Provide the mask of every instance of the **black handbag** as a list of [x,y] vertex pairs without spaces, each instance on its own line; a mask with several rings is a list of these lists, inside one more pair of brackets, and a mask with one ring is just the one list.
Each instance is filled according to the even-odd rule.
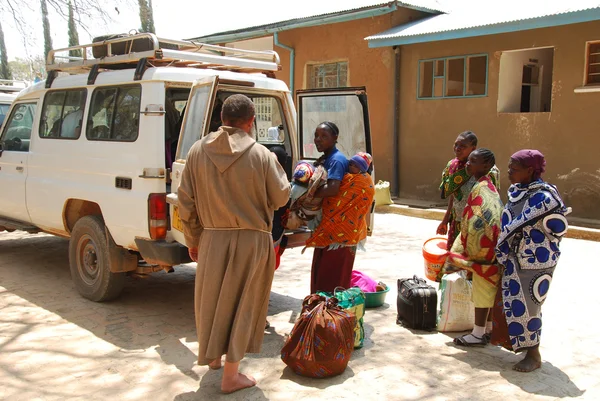
[[399,279],[398,284],[397,307],[397,324],[401,324],[408,328],[424,330],[431,330],[436,328],[437,308],[437,292],[434,287],[427,284],[425,280],[420,278],[415,275],[411,278]]

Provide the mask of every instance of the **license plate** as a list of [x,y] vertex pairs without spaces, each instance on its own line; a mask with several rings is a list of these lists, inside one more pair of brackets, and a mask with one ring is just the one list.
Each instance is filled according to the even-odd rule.
[[183,226],[181,220],[179,216],[178,208],[179,207],[175,206],[173,207],[172,226],[173,228],[181,232],[183,232]]

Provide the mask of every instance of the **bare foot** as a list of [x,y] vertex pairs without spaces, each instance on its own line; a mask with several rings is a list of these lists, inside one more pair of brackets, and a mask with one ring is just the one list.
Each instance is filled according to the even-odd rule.
[[531,372],[541,367],[542,362],[540,353],[538,348],[528,350],[526,355],[523,360],[522,360],[513,366],[513,369],[520,372]]
[[224,394],[229,394],[239,390],[255,386],[257,382],[253,377],[245,375],[239,372],[234,379],[226,381],[225,377],[224,377],[221,385],[221,389]]
[[218,358],[209,363],[209,365],[208,365],[211,370],[217,370],[221,368],[222,366],[221,362],[221,358]]

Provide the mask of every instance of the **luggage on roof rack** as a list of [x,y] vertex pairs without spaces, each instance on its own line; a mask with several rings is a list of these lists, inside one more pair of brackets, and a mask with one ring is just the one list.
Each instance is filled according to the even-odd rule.
[[[123,42],[114,43],[111,47],[111,51],[108,50],[108,45],[98,46],[93,46],[92,51],[93,57],[97,59],[104,58],[110,53],[113,55],[121,55],[133,52],[140,52],[152,50],[154,49],[154,44],[151,38],[143,37]],[[131,36],[130,34],[114,34],[110,35],[105,35],[96,37],[92,39],[92,43],[106,42],[115,39],[123,38]],[[159,48],[178,50],[180,46],[159,41]]]

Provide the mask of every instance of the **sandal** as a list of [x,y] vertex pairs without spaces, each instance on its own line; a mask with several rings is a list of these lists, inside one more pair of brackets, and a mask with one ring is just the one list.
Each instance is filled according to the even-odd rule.
[[[487,341],[485,337],[480,337],[482,338],[472,335],[474,334],[467,334],[462,336],[454,338],[453,342],[455,345],[467,347],[476,346],[483,346],[487,345]],[[476,342],[471,342],[466,340],[467,335],[468,336],[471,336],[479,341]]]

